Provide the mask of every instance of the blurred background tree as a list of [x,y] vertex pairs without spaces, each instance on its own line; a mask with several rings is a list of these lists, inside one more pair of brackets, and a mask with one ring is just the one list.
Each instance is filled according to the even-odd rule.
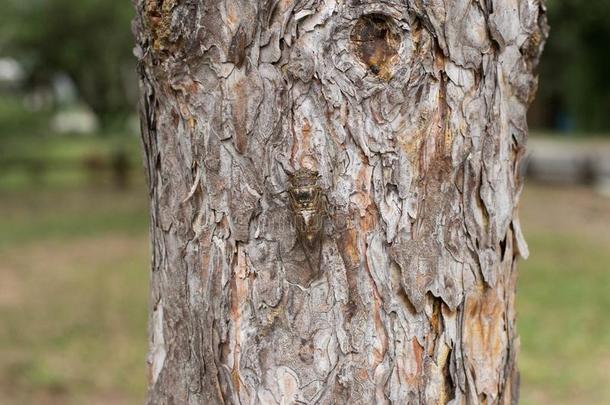
[[591,0],[584,2],[577,0],[548,0],[547,4],[551,31],[539,69],[540,78],[539,93],[530,114],[530,124],[532,128],[558,130],[562,132],[607,132],[610,128],[610,81],[608,77],[610,62],[609,46],[610,42],[610,0]]
[[130,28],[133,11],[130,1],[86,0],[8,0],[0,16],[0,54],[12,57],[19,61],[25,72],[25,90],[32,90],[49,84],[59,74],[67,75],[74,83],[80,97],[95,113],[104,127],[133,113],[136,93],[135,59],[132,54],[133,39]]

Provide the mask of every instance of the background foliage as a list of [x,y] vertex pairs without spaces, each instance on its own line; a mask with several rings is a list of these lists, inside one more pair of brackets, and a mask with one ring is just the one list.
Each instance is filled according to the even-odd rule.
[[133,11],[131,2],[126,0],[9,0],[1,13],[0,22],[1,27],[0,54],[14,57],[24,66],[27,76],[27,87],[31,89],[48,82],[58,73],[64,73],[70,76],[75,83],[82,98],[106,124],[113,119],[122,117],[133,111],[135,87],[135,59],[132,54],[133,39],[130,28]]
[[531,122],[533,127],[566,131],[572,130],[594,132],[608,131],[610,127],[610,21],[610,0],[547,0],[548,14],[551,31],[539,68],[540,78],[539,92],[533,110]]

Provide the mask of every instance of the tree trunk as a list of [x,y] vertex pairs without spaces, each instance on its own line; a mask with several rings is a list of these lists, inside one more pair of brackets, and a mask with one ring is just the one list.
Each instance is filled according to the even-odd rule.
[[526,111],[536,89],[535,68],[547,31],[542,0],[414,1],[136,0],[136,54],[140,59],[142,133],[151,201],[153,254],[150,309],[149,402],[161,404],[286,404],[293,403],[352,404],[512,403],[518,401],[517,337],[514,308],[517,258],[528,254],[516,214],[522,181],[518,172],[527,136]]

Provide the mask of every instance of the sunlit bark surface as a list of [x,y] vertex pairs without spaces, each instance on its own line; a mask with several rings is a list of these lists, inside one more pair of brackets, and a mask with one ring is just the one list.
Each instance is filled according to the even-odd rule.
[[[547,30],[541,0],[415,1],[257,0],[135,0],[136,55],[140,60],[142,136],[151,198],[153,254],[150,303],[149,402],[161,404],[310,404],[363,404],[510,403],[518,400],[517,336],[514,310],[517,257],[528,255],[516,214],[521,183],[518,169],[527,138],[526,110],[536,91],[535,69]],[[305,186],[321,197],[310,205],[320,226],[310,242],[298,225],[300,213],[294,199],[295,177],[317,172]]]

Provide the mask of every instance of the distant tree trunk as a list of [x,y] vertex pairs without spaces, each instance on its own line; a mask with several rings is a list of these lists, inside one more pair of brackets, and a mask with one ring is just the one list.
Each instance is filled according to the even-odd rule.
[[516,215],[521,185],[519,166],[527,137],[526,110],[536,91],[535,67],[547,32],[544,7],[540,0],[421,1],[379,2],[356,0],[269,1],[265,0],[136,0],[136,54],[140,59],[142,133],[151,200],[153,252],[150,311],[149,402],[161,404],[286,404],[293,403],[356,404],[509,403],[518,401],[517,338],[514,308],[517,258],[528,254]]

